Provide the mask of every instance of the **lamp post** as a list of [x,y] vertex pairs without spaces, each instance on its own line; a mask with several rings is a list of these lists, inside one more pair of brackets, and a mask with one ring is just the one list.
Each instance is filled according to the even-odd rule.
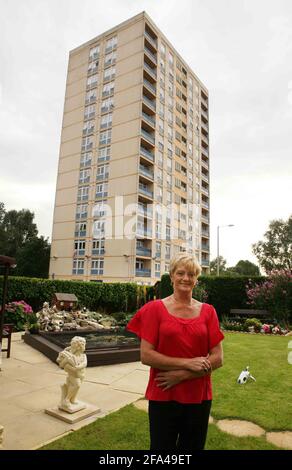
[[234,224],[227,224],[229,225],[225,225],[217,226],[217,276],[219,276],[219,260],[220,262],[219,257],[219,229],[225,227],[234,227]]

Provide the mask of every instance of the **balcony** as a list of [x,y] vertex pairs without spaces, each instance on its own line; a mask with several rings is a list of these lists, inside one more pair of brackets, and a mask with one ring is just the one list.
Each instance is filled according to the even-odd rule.
[[78,195],[77,200],[79,202],[83,201],[87,201],[89,197],[89,195],[87,194],[81,194],[83,195]]
[[151,257],[151,249],[143,247],[138,247],[137,245],[136,250],[136,255],[139,256],[147,257]]
[[201,126],[208,134],[209,130],[208,127],[202,120],[201,122]]
[[83,129],[83,136],[87,136],[94,133],[94,126],[91,126],[93,127]]
[[92,160],[91,159],[87,159],[89,160],[81,161],[80,166],[80,168],[84,168],[92,166],[91,165]]
[[201,192],[207,196],[209,196],[209,188],[207,188],[203,186],[201,186]]
[[151,269],[136,269],[136,276],[139,277],[151,277]]
[[201,108],[201,113],[203,117],[204,115],[204,117],[208,122],[208,113],[202,109]]
[[144,70],[146,70],[149,75],[156,80],[157,74],[156,69],[151,68],[150,65],[148,65],[145,61],[144,64]]
[[205,156],[209,157],[209,153],[208,149],[202,146],[201,147],[201,151]]
[[148,168],[140,164],[139,167],[139,172],[144,176],[152,180],[153,182],[154,178],[154,174],[153,171],[149,170],[148,169]]
[[207,135],[206,137],[202,132],[201,137],[202,141],[206,143],[208,146],[209,143]]
[[206,98],[202,95],[201,96],[201,102],[207,109],[208,107],[208,99]]
[[203,167],[208,170],[209,170],[208,158],[207,160],[206,158],[206,160],[202,158],[201,162],[202,166]]
[[209,224],[209,217],[205,216],[206,215],[201,215],[201,221],[206,223]]
[[156,50],[157,48],[157,40],[152,37],[146,30],[144,33],[145,37]]
[[91,274],[94,275],[103,275],[103,268],[99,269],[91,269]]
[[97,181],[107,180],[109,178],[109,174],[107,171],[106,173],[97,175],[96,178]]
[[207,243],[202,243],[201,246],[202,251],[209,251],[209,244]]
[[141,129],[141,137],[145,139],[150,143],[154,145],[155,145],[155,139],[153,135],[146,131],[142,128]]
[[156,87],[152,84],[145,78],[143,80],[143,84],[155,97],[156,95]]
[[209,203],[205,202],[204,203],[203,199],[201,203],[202,207],[209,209]]
[[147,229],[146,225],[144,228],[138,226],[136,232],[137,237],[140,238],[152,238],[152,229]]
[[209,238],[209,231],[205,229],[202,228],[201,231],[201,235],[205,237]]
[[78,220],[83,219],[87,219],[88,213],[86,212],[82,213],[76,213],[76,219]]
[[84,268],[82,269],[73,269],[72,272],[73,275],[83,275],[84,273]]
[[86,237],[86,230],[82,230],[80,231],[75,231],[75,237]]
[[141,205],[143,204],[138,204],[137,214],[147,218],[152,218],[153,216],[153,211],[149,209],[146,208],[148,207]]
[[209,266],[209,260],[206,259],[202,259],[201,261],[201,265],[204,266]]
[[153,199],[153,191],[151,191],[140,184],[139,185],[139,193],[148,198]]
[[93,143],[91,142],[92,143],[84,144],[81,146],[81,151],[87,151],[92,149],[93,147]]
[[149,48],[145,45],[144,47],[144,51],[147,55],[147,57],[151,59],[154,64],[157,65],[157,59],[155,55],[151,52]]
[[148,123],[146,124],[150,124],[155,130],[155,119],[149,115],[142,111],[142,119]]
[[154,162],[154,154],[149,151],[142,146],[140,148],[140,154],[144,157],[145,157],[151,161]]
[[148,98],[143,94],[143,101],[150,109],[151,110],[155,112],[156,110],[156,102],[155,100],[151,100]]
[[95,198],[103,198],[108,196],[108,192],[106,191],[102,191],[104,192],[98,192],[95,194]]
[[201,176],[202,180],[208,183],[209,183],[209,179],[208,176],[203,173],[201,173]]
[[104,248],[101,248],[97,249],[92,249],[92,255],[97,256],[97,255],[99,256],[104,254],[105,253],[105,249]]
[[91,96],[85,100],[85,104],[87,105],[90,104],[95,103],[97,98],[95,98],[97,97],[93,95]]

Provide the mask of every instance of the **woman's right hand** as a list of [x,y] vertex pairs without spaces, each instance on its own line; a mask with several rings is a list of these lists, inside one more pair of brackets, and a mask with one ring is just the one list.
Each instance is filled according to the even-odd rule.
[[207,355],[207,357],[197,357],[189,359],[186,360],[186,368],[191,371],[193,372],[200,373],[204,374],[209,372],[211,369],[211,364],[209,360]]

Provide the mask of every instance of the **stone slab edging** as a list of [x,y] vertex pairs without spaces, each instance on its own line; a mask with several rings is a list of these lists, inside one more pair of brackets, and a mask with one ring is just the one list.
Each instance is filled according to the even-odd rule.
[[[210,424],[214,424],[222,431],[237,437],[245,437],[249,436],[254,437],[265,437],[268,442],[278,447],[287,449],[292,450],[292,431],[267,432],[266,430],[259,426],[254,423],[247,421],[243,420],[229,419],[215,420],[211,415],[209,421]],[[138,409],[148,412],[148,400],[144,399],[140,399],[132,403]]]

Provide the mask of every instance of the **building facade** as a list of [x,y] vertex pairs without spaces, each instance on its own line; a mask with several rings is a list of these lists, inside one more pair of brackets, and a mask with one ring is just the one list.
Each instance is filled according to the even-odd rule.
[[145,12],[128,20],[70,52],[66,88],[54,213],[50,268],[50,278],[71,279],[101,282],[123,282],[132,281],[152,285],[168,269],[171,257],[179,251],[188,251],[196,255],[204,271],[208,271],[209,261],[209,142],[208,91]]

